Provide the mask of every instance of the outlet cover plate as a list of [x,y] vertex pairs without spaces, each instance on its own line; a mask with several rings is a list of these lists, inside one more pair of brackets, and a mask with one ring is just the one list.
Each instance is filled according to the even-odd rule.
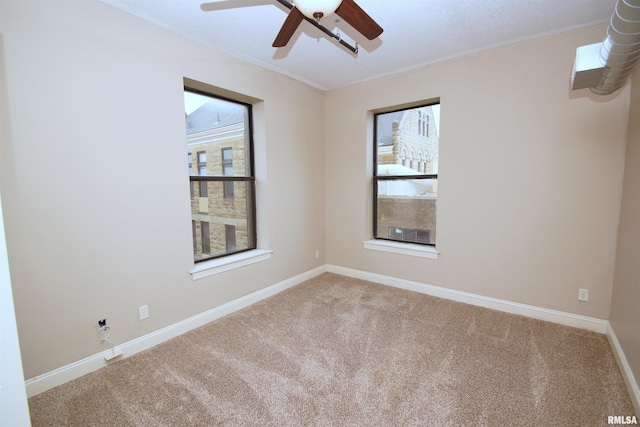
[[581,301],[588,301],[589,297],[589,294],[588,289],[582,288],[580,288],[578,294],[578,300]]
[[139,307],[139,316],[140,320],[143,320],[149,317],[149,309],[148,305],[144,305]]

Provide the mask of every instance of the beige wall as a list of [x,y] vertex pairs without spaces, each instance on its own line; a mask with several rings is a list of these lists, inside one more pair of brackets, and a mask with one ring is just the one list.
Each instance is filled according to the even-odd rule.
[[624,185],[621,216],[616,257],[615,274],[610,319],[611,325],[622,347],[636,380],[640,380],[640,235],[640,119],[640,72],[636,69],[632,77],[629,131],[624,178]]
[[[0,391],[0,425],[13,426],[30,426],[30,421],[21,355],[20,350],[9,267],[2,207],[0,202],[0,253]],[[4,141],[8,136],[8,109],[6,92],[7,88],[5,76],[4,43],[2,20],[2,8],[0,5],[0,141]],[[4,154],[2,145],[0,145],[0,160]]]
[[[2,2],[3,31],[10,128],[2,142],[2,195],[19,335],[26,378],[31,378],[107,349],[97,341],[96,323],[104,317],[112,327],[111,340],[121,344],[324,264],[324,159],[323,134],[324,94],[318,90],[178,36],[96,1],[58,2]],[[256,164],[260,204],[259,245],[274,250],[270,260],[193,282],[189,272],[193,267],[183,94],[183,76],[264,100],[256,108]],[[150,318],[138,321],[138,305],[149,304]]]
[[[570,93],[569,80],[576,47],[600,41],[605,35],[605,25],[510,45],[428,66],[421,69],[329,92],[326,105],[327,262],[337,265],[541,307],[607,319],[609,314],[626,138],[628,89],[609,97],[597,97],[586,90]],[[368,111],[439,96],[441,101],[437,243],[440,259],[432,260],[363,249],[362,241],[371,237],[371,118]],[[579,287],[590,289],[589,303],[576,300]]]

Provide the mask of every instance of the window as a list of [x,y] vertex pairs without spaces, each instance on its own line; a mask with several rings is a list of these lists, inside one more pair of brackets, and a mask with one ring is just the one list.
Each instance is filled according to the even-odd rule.
[[[252,105],[230,99],[223,98],[197,90],[186,87],[184,92],[186,121],[187,152],[195,155],[194,163],[189,166],[189,180],[200,188],[197,195],[191,194],[191,206],[193,235],[194,261],[199,262],[240,252],[256,249],[255,192],[255,180],[252,155]],[[197,172],[193,174],[194,167]]]
[[225,234],[226,248],[227,252],[234,252],[236,249],[236,230],[234,225],[225,225]]
[[423,111],[419,110],[417,111],[418,117],[418,134],[424,136],[429,136],[429,130],[430,116],[426,113]]
[[[224,176],[233,176],[233,149],[229,147],[222,149],[222,167]],[[224,185],[224,198],[230,198],[234,196],[234,185],[233,181],[225,181],[223,185]]]
[[[198,171],[199,175],[203,176],[207,176],[206,159],[206,151],[201,151],[197,153],[198,159]],[[199,184],[200,197],[208,197],[208,186],[206,181],[200,181]]]
[[[440,108],[439,103],[432,103],[419,106],[374,114],[374,131],[373,222],[373,237],[377,239],[414,243],[434,246],[436,242],[436,228],[438,169],[438,128]],[[430,160],[422,162],[423,157]],[[418,158],[413,153],[420,153]]]
[[207,222],[201,222],[201,234],[202,252],[207,254],[211,251],[210,240],[210,232],[209,223]]
[[200,151],[197,153],[198,157],[198,167],[199,175],[205,176],[207,175],[206,162],[206,151]]

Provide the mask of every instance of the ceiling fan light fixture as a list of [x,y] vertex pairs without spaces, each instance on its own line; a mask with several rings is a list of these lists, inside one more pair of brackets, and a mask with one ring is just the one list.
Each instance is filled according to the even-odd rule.
[[340,6],[342,0],[295,0],[294,3],[295,7],[304,15],[308,18],[318,21],[322,18],[334,13],[336,9]]

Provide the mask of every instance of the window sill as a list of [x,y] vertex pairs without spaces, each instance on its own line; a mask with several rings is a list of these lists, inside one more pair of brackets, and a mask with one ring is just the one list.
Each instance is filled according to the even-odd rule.
[[382,240],[378,240],[377,239],[364,241],[362,242],[365,249],[375,250],[419,257],[433,259],[437,259],[439,254],[435,247],[430,246],[426,246],[408,243],[404,243]]
[[216,259],[195,264],[195,265],[191,273],[193,280],[197,280],[206,277],[249,265],[266,260],[271,258],[272,250],[260,249],[256,249]]

